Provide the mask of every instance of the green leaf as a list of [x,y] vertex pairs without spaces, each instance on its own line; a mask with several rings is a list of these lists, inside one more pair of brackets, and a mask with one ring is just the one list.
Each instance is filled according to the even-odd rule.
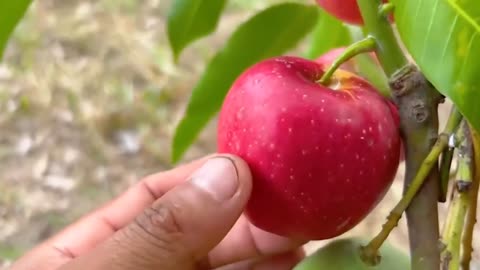
[[207,66],[205,71],[200,80],[194,89],[185,114],[174,134],[172,158],[174,162],[178,161],[197,136],[200,131],[219,110],[228,91],[235,79],[248,67],[264,59],[282,54],[297,44],[315,25],[319,10],[317,6],[291,3],[284,3],[267,8],[254,16],[240,26],[232,35],[223,49],[217,53]]
[[318,57],[333,48],[341,47],[346,46],[352,43],[352,39],[348,29],[344,23],[337,19],[320,9],[321,14],[315,27],[313,31],[309,47],[305,55],[305,57],[310,59],[314,59]]
[[478,0],[393,0],[395,7],[395,18],[400,36],[406,47],[425,75],[440,92],[451,99],[476,130],[480,130],[480,106],[478,106],[480,91],[480,6]]
[[169,42],[174,54],[174,58],[177,59],[184,48],[194,41],[213,32],[216,28],[222,11],[227,0],[175,0],[172,5],[168,18],[167,27]]
[[26,12],[32,0],[4,0],[0,2],[0,59],[2,58],[4,50],[9,39],[16,26]]
[[347,239],[334,240],[311,255],[306,258],[295,267],[294,270],[320,270],[324,269],[347,270],[406,270],[410,269],[410,262],[409,258],[405,253],[386,243],[381,247],[380,252],[382,257],[379,265],[372,267],[364,264],[359,255],[359,249],[361,245],[365,245],[368,241],[367,239],[359,238],[345,238]]

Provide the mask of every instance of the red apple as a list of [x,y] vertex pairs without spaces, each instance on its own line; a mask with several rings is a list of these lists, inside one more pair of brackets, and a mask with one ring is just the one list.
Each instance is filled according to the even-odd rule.
[[[316,0],[319,5],[326,11],[333,16],[345,22],[352,24],[359,25],[363,25],[363,20],[356,0]],[[387,2],[387,0],[383,0],[383,2]]]
[[[327,70],[340,55],[345,51],[345,47],[338,47],[340,48],[335,48],[328,51],[324,54],[317,58],[315,61],[321,65],[324,70]],[[356,73],[357,69],[355,58],[353,58],[348,61],[344,63],[340,66],[341,69]],[[380,65],[378,58],[375,53],[376,52],[372,52],[368,54],[375,62],[378,65]],[[403,147],[401,147],[400,156],[400,161],[403,162],[405,158]]]
[[253,177],[253,191],[246,209],[246,215],[254,225],[264,230],[291,238],[306,240],[315,240],[331,238],[346,232],[360,222],[380,201],[393,181],[399,162],[400,141],[398,113],[393,105],[379,94],[368,82],[349,72],[341,70],[336,71],[329,86],[323,86],[317,82],[325,71],[317,62],[294,57],[278,57],[263,61],[247,69],[234,83],[226,97],[219,116],[218,131],[218,152],[235,154],[246,160],[251,169]]

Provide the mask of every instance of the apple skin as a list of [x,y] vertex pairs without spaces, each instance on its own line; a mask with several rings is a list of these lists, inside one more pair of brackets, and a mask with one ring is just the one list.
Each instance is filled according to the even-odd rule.
[[[324,70],[327,70],[340,55],[345,51],[346,47],[340,47],[338,48],[334,48],[328,51],[324,54],[314,60],[321,65]],[[349,71],[355,73],[357,70],[355,61],[354,57],[340,66],[341,69]],[[376,52],[372,52],[368,54],[375,62],[378,65],[380,65],[378,58],[375,53]],[[401,146],[400,157],[401,162],[405,161],[404,149]]]
[[[362,25],[364,24],[362,16],[356,0],[316,0],[319,6],[320,6],[326,11],[333,16],[344,22],[351,24],[358,25]],[[383,0],[384,4],[388,0]],[[389,19],[392,20],[392,17]]]
[[336,71],[332,80],[331,88],[316,83],[324,71],[319,63],[301,58],[284,56],[265,60],[251,67],[238,77],[227,94],[219,115],[217,139],[218,152],[238,155],[249,164],[253,179],[253,190],[245,211],[246,215],[255,226],[272,233],[300,240],[317,240],[335,237],[351,229],[363,219],[383,197],[393,181],[399,162],[400,141],[398,112],[394,106],[380,95],[369,83],[354,74],[341,70]]

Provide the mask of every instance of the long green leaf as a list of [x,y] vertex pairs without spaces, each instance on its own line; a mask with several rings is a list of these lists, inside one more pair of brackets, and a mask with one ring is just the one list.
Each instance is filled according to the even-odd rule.
[[306,58],[313,59],[317,58],[329,50],[333,48],[341,47],[346,46],[352,43],[352,39],[347,26],[337,19],[322,10],[321,9],[321,14],[315,27],[312,34],[310,42],[309,47],[305,55]]
[[172,5],[168,18],[168,23],[167,28],[169,40],[175,59],[177,59],[184,48],[194,41],[213,32],[216,28],[222,11],[227,0],[175,0]]
[[395,19],[400,35],[408,50],[425,75],[440,92],[450,98],[473,126],[476,130],[480,130],[480,81],[480,4],[478,0],[393,0],[395,7]]
[[32,0],[2,0],[0,3],[0,59],[2,59],[3,53],[10,36],[18,23],[24,15],[28,8]]
[[293,47],[314,27],[318,14],[318,7],[314,6],[290,3],[284,3],[267,8],[254,16],[240,26],[232,35],[223,49],[217,53],[208,65],[200,80],[194,89],[185,114],[178,127],[174,136],[172,158],[174,162],[178,161],[197,136],[202,129],[221,107],[225,96],[233,82],[245,69],[261,60],[281,54]]

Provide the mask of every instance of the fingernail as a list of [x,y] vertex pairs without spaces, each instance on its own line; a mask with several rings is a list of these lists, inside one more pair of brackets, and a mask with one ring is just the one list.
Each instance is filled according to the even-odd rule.
[[233,161],[226,157],[216,157],[209,160],[199,169],[192,175],[192,183],[211,194],[217,201],[225,201],[231,198],[236,192],[239,186],[239,182],[236,168]]

